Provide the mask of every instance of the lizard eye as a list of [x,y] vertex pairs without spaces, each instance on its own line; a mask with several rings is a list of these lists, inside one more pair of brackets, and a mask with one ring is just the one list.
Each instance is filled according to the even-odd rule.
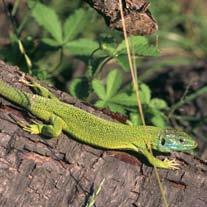
[[161,144],[164,145],[165,145],[165,141],[166,142],[164,138],[161,140]]
[[180,143],[183,143],[185,141],[181,138],[179,139]]

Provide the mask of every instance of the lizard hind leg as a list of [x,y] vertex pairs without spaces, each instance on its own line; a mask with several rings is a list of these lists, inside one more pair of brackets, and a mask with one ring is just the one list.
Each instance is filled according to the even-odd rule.
[[49,138],[52,138],[57,137],[61,134],[63,127],[64,129],[65,122],[59,117],[53,114],[50,118],[49,120],[49,124],[43,124],[36,122],[35,123],[34,120],[32,124],[24,124],[20,123],[20,124],[23,129],[24,130],[32,134],[40,134]]

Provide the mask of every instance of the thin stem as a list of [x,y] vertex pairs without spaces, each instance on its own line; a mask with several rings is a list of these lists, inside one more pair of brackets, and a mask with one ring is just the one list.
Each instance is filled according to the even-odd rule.
[[[132,79],[134,88],[136,93],[137,101],[138,105],[138,109],[140,113],[141,119],[144,126],[145,124],[144,114],[143,112],[141,102],[140,94],[137,81],[138,77],[136,76],[135,75],[135,67],[134,69],[135,64],[133,64],[130,51],[128,38],[127,35],[125,24],[125,21],[123,11],[122,0],[119,0],[120,12],[122,21],[122,25],[124,34],[125,41],[127,52],[128,58],[131,74]],[[160,189],[161,195],[162,196],[165,207],[168,207],[168,203],[165,195],[163,187],[160,180],[160,176],[159,176],[157,168],[154,165],[156,180],[157,178],[158,185]],[[148,144],[146,139],[146,145],[149,149],[150,153],[152,153],[151,145]]]
[[204,86],[193,93],[180,100],[179,102],[175,103],[172,107],[172,109],[169,114],[169,117],[171,117],[176,110],[185,104],[190,102],[194,100],[198,97],[204,94],[207,94],[207,86]]
[[97,77],[97,76],[103,68],[107,62],[108,62],[113,58],[109,56],[109,57],[104,58],[100,64],[98,66],[93,76],[93,79]]
[[10,20],[12,26],[15,34],[17,38],[17,41],[19,49],[22,54],[23,55],[27,66],[28,72],[30,74],[32,73],[31,68],[32,70],[32,62],[28,55],[27,54],[23,44],[19,37],[19,35],[17,29],[16,23],[13,16],[12,17],[12,13],[7,9],[7,6],[4,0],[2,0],[4,6],[5,12],[6,10],[7,15]]
[[55,67],[49,71],[50,75],[54,77],[55,76],[57,75],[61,65],[62,65],[62,61],[64,56],[63,52],[63,48],[60,48],[60,53],[59,60]]
[[20,0],[16,0],[13,8],[11,13],[13,17],[14,16],[15,16],[17,9],[20,3]]
[[122,22],[123,31],[124,35],[125,41],[127,52],[128,59],[131,73],[132,80],[133,84],[136,94],[138,106],[138,109],[140,113],[140,115],[143,125],[145,125],[144,113],[143,112],[141,102],[140,94],[137,82],[137,78],[135,76],[135,72],[134,74],[135,69],[133,67],[133,62],[131,56],[130,48],[129,45],[129,41],[127,35],[125,24],[125,21],[123,11],[122,1],[120,0],[119,1],[120,11]]

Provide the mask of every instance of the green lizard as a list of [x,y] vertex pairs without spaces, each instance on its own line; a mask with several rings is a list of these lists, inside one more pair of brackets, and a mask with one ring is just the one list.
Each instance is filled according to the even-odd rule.
[[151,149],[162,152],[183,151],[189,151],[196,148],[197,144],[191,137],[184,132],[173,129],[163,129],[151,126],[131,126],[106,120],[89,113],[72,105],[62,102],[45,88],[34,82],[26,82],[29,86],[33,88],[38,95],[25,92],[10,86],[2,80],[0,80],[0,95],[30,112],[35,116],[40,119],[47,122],[47,124],[43,124],[35,122],[29,125],[24,125],[23,129],[33,134],[41,134],[50,137],[58,137],[62,131],[72,135],[76,139],[87,144],[98,147],[107,149],[130,150],[142,153],[152,165],[160,168],[173,169],[178,169],[179,164],[174,160],[166,159],[163,161],[153,156]]

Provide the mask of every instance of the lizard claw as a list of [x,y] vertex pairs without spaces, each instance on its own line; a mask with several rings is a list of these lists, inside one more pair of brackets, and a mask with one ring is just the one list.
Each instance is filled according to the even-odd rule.
[[25,131],[29,132],[31,134],[40,134],[40,126],[41,126],[38,122],[34,121],[31,122],[34,124],[26,124],[25,122],[21,121],[16,121],[19,126]]
[[18,125],[23,128],[27,126],[27,124],[23,121],[19,120],[15,120],[15,121],[17,124]]
[[32,83],[25,78],[25,74],[24,74],[20,77],[19,82],[24,84],[28,86],[32,86]]
[[31,134],[40,134],[40,131],[39,124],[30,124],[25,126],[24,125],[23,130],[29,132]]
[[180,164],[174,159],[172,160],[168,160],[170,159],[165,158],[163,162],[165,163],[166,168],[174,170],[178,170],[180,168]]

